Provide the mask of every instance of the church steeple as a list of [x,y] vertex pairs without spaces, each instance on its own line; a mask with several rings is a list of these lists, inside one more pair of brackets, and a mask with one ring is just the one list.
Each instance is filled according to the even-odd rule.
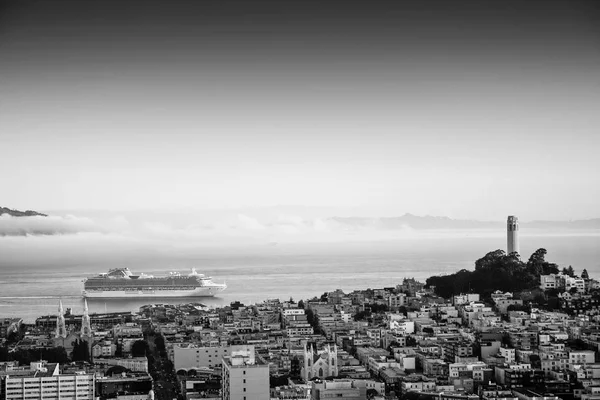
[[328,346],[328,351],[329,361],[330,375],[334,376],[338,376],[337,354],[337,344],[334,344],[333,351],[329,345]]
[[64,316],[64,312],[62,302],[63,301],[59,300],[59,304],[56,329],[55,336],[55,338],[66,338],[67,336],[66,326]]
[[90,318],[88,312],[88,308],[87,301],[88,300],[84,299],[84,312],[82,318],[81,336],[92,336],[92,332],[90,322]]

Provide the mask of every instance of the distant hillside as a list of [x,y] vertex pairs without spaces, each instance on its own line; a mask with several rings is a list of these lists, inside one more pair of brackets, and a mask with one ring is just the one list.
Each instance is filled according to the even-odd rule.
[[530,228],[548,229],[549,228],[574,229],[600,229],[600,218],[596,218],[594,219],[581,220],[567,221],[533,221],[526,223],[520,225]]
[[[362,228],[366,227],[390,230],[408,228],[419,230],[436,229],[487,229],[500,230],[505,229],[506,222],[502,221],[484,221],[452,219],[448,217],[432,216],[418,216],[408,213],[402,216],[398,217],[366,218],[368,217],[334,217],[330,220],[354,228]],[[600,229],[600,218],[595,219],[568,221],[542,221],[520,222],[521,229]]]
[[22,211],[11,209],[4,207],[0,207],[0,215],[7,214],[16,217],[40,216],[46,217],[47,215],[32,210]]
[[420,230],[433,229],[503,229],[504,222],[488,221],[462,220],[455,220],[448,217],[430,216],[419,216],[408,213],[402,216],[398,217],[366,218],[358,217],[333,217],[332,220],[340,224],[347,225],[357,228],[364,227],[368,227],[389,230],[408,228]]

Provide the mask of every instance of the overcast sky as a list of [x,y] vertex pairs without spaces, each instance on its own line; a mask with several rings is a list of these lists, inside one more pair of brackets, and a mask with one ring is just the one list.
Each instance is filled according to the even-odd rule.
[[461,218],[500,220],[513,213],[526,220],[600,217],[600,15],[598,3],[575,1],[470,1],[360,2],[258,1],[249,2],[17,1],[0,3],[0,205],[21,209],[53,209],[228,208],[282,205],[319,206],[361,215],[433,214]]

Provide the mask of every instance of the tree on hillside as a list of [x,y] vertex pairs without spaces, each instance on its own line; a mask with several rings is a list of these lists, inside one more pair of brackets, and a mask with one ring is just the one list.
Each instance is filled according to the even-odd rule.
[[390,309],[389,308],[386,304],[380,304],[374,303],[368,305],[370,308],[372,313],[377,313],[386,312]]
[[508,312],[513,311],[524,311],[528,313],[532,312],[531,311],[531,307],[527,305],[523,304],[512,304],[508,306],[507,309]]
[[353,317],[354,320],[356,321],[367,320],[371,315],[371,313],[367,311],[360,311],[356,313],[355,313]]
[[563,268],[562,273],[571,277],[574,277],[575,273],[574,274],[574,270],[570,264],[569,267],[567,267]]
[[299,378],[301,375],[301,369],[299,357],[295,356],[291,359],[290,366],[290,377],[293,378]]
[[495,268],[502,259],[506,254],[503,250],[499,249],[488,253],[483,257],[479,259],[475,262],[475,271],[482,270],[489,270]]
[[137,340],[132,344],[131,349],[131,353],[132,357],[140,357],[147,356],[150,352],[148,343],[144,340]]
[[165,341],[162,335],[160,334],[154,337],[154,343],[156,347],[156,349],[160,352],[166,350],[165,343]]
[[122,343],[118,342],[116,346],[115,353],[115,357],[119,358],[122,357],[123,357],[123,348]]
[[0,348],[0,361],[9,361],[9,352],[8,347],[4,346],[3,346],[1,347]]
[[527,268],[531,271],[537,276],[542,275],[557,274],[559,271],[557,264],[550,263],[545,260],[545,256],[547,253],[546,249],[540,248],[533,253],[530,257],[527,263]]
[[393,354],[393,348],[397,347],[401,347],[399,343],[397,341],[393,340],[394,341],[391,341],[387,348],[387,351]]
[[589,275],[586,269],[583,269],[582,273],[581,274],[581,278],[585,279],[589,279]]
[[[69,358],[65,348],[61,346],[55,347],[43,350],[43,359],[46,360],[50,363],[54,363],[65,364],[69,362]],[[36,353],[37,353],[37,350],[29,350]],[[38,356],[36,354],[34,357]]]
[[154,342],[156,351],[157,351],[160,356],[160,357],[167,358],[167,353],[165,345],[165,341],[162,335],[160,334],[155,337]]
[[6,343],[10,344],[14,344],[18,343],[21,339],[21,337],[17,331],[11,331],[8,335],[6,339]]
[[76,340],[74,344],[72,353],[71,357],[72,361],[90,361],[89,345],[87,341],[81,340]]
[[289,382],[289,375],[280,375],[276,376],[271,374],[270,379],[270,388],[275,388],[275,387],[287,385]]
[[548,263],[545,259],[546,249],[539,249],[534,252],[527,263],[522,262],[516,253],[507,254],[499,249],[488,253],[476,261],[474,271],[462,270],[454,274],[442,276],[434,276],[427,279],[425,287],[435,287],[435,294],[447,298],[457,294],[473,292],[478,293],[484,297],[488,297],[496,290],[515,292],[515,291],[528,290],[539,287],[539,275],[559,272],[556,264]]

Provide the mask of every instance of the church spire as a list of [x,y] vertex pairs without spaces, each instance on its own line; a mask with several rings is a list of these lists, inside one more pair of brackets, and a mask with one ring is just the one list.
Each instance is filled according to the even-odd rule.
[[84,299],[84,312],[82,318],[81,336],[91,336],[92,334],[91,328],[90,319],[88,312],[88,306],[87,301],[88,300]]
[[66,326],[64,316],[64,312],[62,302],[63,301],[59,300],[59,304],[57,320],[55,336],[57,338],[66,338],[67,334],[66,330]]

